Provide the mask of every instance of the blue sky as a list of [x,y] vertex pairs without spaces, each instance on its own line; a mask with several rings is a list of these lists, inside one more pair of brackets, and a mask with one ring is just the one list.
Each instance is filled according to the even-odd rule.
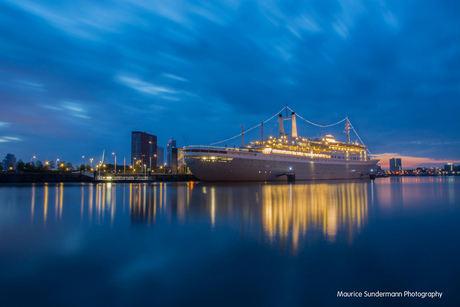
[[[165,147],[168,140],[175,137],[180,147],[187,144],[209,144],[239,134],[242,124],[249,128],[272,116],[287,104],[304,118],[320,124],[330,124],[348,117],[372,153],[422,158],[419,162],[460,161],[460,132],[457,116],[460,110],[460,1],[229,1],[105,1],[15,1],[3,0],[0,4],[0,159],[10,152],[28,162],[33,155],[42,161],[57,159],[81,163],[81,156],[99,158],[104,150],[117,153],[117,162],[124,157],[129,161],[131,130],[141,130],[158,136],[160,146]],[[301,135],[314,136],[323,131],[299,120]],[[343,139],[343,126],[337,126],[324,131]],[[266,125],[266,133],[276,134],[276,120]],[[255,130],[244,139],[258,139],[261,131]]]

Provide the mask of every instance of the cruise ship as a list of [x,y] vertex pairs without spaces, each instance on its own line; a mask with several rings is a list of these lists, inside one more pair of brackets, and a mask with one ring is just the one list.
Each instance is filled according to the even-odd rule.
[[[309,139],[298,136],[297,131],[296,115],[293,111],[291,115],[284,117],[279,113],[279,133],[278,137],[263,138],[263,122],[261,139],[246,146],[242,140],[242,147],[187,146],[182,150],[187,167],[198,180],[205,181],[225,182],[234,181],[283,181],[306,180],[355,179],[370,178],[379,160],[370,158],[367,152],[366,145],[350,142],[350,122],[346,119],[345,128],[346,142],[337,141],[330,133],[313,139]],[[290,120],[292,125],[291,133],[285,133],[283,125],[284,120]]]

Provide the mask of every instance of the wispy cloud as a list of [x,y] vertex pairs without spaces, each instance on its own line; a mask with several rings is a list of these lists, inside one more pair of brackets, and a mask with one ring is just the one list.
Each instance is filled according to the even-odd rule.
[[1,143],[6,142],[17,141],[21,141],[21,139],[17,137],[5,136],[1,137],[0,138],[0,142],[3,142]]
[[90,117],[86,115],[86,112],[82,105],[78,103],[69,101],[66,101],[62,103],[63,108],[67,111],[72,115],[76,117],[87,119],[91,118]]
[[[200,133],[192,132],[198,142],[226,139],[230,135],[229,126],[247,125],[256,118],[263,120],[287,103],[300,114],[311,121],[328,122],[350,116],[372,152],[399,153],[424,160],[415,162],[438,161],[445,156],[459,161],[458,124],[450,114],[460,113],[458,63],[460,41],[451,38],[460,36],[457,4],[453,1],[440,5],[431,1],[365,1],[361,0],[303,1],[256,0],[184,1],[103,0],[90,2],[15,0],[0,1],[0,56],[2,63],[0,74],[0,135],[11,135],[10,129],[28,142],[17,142],[1,137],[2,142],[14,142],[19,155],[40,147],[47,151],[56,144],[56,136],[49,133],[54,129],[61,133],[64,151],[77,156],[71,146],[85,147],[79,143],[85,130],[76,135],[75,128],[87,128],[84,137],[88,144],[101,144],[101,139],[129,155],[129,140],[109,139],[107,135],[128,135],[129,130],[142,129],[158,135],[159,145],[167,138],[178,137],[187,129],[178,123],[186,122]],[[172,122],[168,114],[172,109],[176,120]],[[409,158],[403,158],[404,165],[409,165]],[[213,122],[213,130],[209,131],[209,121]],[[155,117],[155,123],[146,119]]]
[[171,74],[168,74],[166,73],[161,75],[164,76],[164,77],[180,81],[188,82],[188,80],[184,78]]
[[115,79],[122,84],[126,86],[136,90],[140,92],[152,95],[157,95],[166,93],[173,94],[177,92],[177,91],[161,86],[146,82],[134,77],[120,75],[115,77]]

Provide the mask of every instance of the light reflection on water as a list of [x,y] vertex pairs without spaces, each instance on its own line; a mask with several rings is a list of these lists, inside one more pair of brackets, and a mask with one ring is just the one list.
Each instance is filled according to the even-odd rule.
[[[304,241],[326,240],[333,243],[339,234],[344,233],[347,241],[352,242],[353,238],[367,222],[369,205],[373,198],[373,183],[366,181],[351,182],[292,184],[210,184],[189,182],[185,183],[131,184],[81,184],[81,186],[59,184],[31,185],[30,204],[31,223],[36,223],[38,218],[42,215],[45,226],[52,219],[61,223],[75,220],[77,205],[79,209],[78,215],[80,222],[99,225],[121,223],[155,225],[159,220],[165,220],[168,224],[175,223],[183,224],[187,222],[209,223],[212,231],[215,227],[228,227],[234,231],[239,231],[242,236],[251,236],[273,244],[288,244],[295,253]],[[48,205],[54,202],[54,208]]]
[[[150,306],[215,305],[272,305],[315,306],[341,304],[336,295],[338,290],[403,291],[409,289],[416,291],[435,290],[445,292],[441,305],[455,305],[458,291],[459,253],[460,181],[455,178],[382,178],[375,181],[336,181],[332,182],[218,184],[191,182],[187,183],[127,184],[61,184],[1,185],[0,190],[0,295],[9,305],[36,305],[39,297],[47,305],[67,305],[72,300],[78,306],[106,302],[111,305],[129,305],[140,300]],[[394,301],[396,305],[417,305],[418,301]],[[381,301],[362,301],[369,306]],[[349,300],[351,307],[360,302]]]

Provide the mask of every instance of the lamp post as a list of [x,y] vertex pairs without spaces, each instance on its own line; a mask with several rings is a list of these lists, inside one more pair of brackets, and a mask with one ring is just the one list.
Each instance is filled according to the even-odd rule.
[[58,165],[58,161],[61,159],[57,158],[56,160],[55,167],[57,170],[59,166]]
[[114,155],[114,172],[116,175],[116,156],[114,152],[112,152],[112,155]]
[[92,158],[90,158],[90,162],[91,170],[93,168],[92,165],[92,163],[94,159]]

